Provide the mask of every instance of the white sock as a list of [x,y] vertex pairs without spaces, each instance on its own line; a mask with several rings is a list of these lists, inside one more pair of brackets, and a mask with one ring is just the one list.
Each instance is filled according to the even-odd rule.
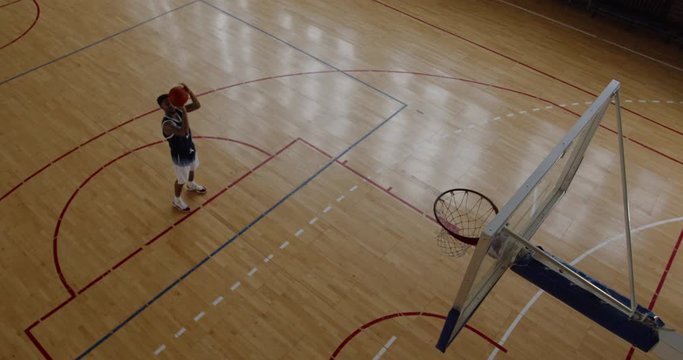
[[193,181],[189,181],[191,182],[188,182],[188,187],[195,187],[196,185],[197,184]]

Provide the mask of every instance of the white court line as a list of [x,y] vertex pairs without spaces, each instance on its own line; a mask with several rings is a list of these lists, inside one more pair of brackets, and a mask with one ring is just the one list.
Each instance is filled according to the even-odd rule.
[[328,205],[323,211],[323,213],[325,213],[329,212],[332,208],[332,206]]
[[257,269],[259,268],[255,267],[253,268],[249,271],[247,275],[250,277],[254,275],[253,274],[257,272],[259,270]]
[[554,107],[552,106],[545,106],[545,109],[551,109]]
[[213,306],[216,306],[217,305],[224,300],[224,297],[222,296],[220,296],[216,298],[212,303]]
[[273,256],[275,255],[272,254],[268,255],[265,259],[264,257],[264,262],[268,263],[270,261],[275,257]]
[[160,345],[154,352],[154,355],[157,356],[166,349],[166,346],[164,344]]
[[358,187],[359,186],[355,185],[348,190],[352,192],[355,191]]
[[240,281],[238,281],[232,285],[230,289],[231,291],[235,291],[236,289],[240,287],[241,284]]
[[344,195],[339,196],[336,200],[338,202],[342,201],[344,199]]
[[[520,312],[505,332],[498,343],[503,346],[514,329],[531,307],[545,291],[539,290],[529,301]],[[585,258],[613,241],[623,238],[624,234],[619,234],[605,240],[582,254],[570,262],[570,265],[574,265],[581,261]],[[683,217],[677,217],[645,225],[635,229],[632,229],[632,234],[665,224],[676,222],[683,221]],[[494,348],[490,354],[487,360],[493,360],[499,352],[499,348]]]
[[526,12],[537,16],[562,26],[576,31],[585,35],[599,40],[617,47],[650,60],[656,62],[660,64],[679,71],[683,71],[683,69],[658,59],[652,57],[624,46],[612,41],[604,39],[598,36],[562,22],[525,8],[511,3],[504,0],[496,0],[498,1]]
[[200,320],[205,316],[205,312],[203,311],[202,311],[194,317],[194,321],[196,322]]
[[397,338],[396,336],[392,336],[387,342],[376,354],[373,358],[373,360],[378,360],[382,357],[384,353],[388,351],[389,347],[394,343]]
[[540,111],[540,108],[533,108],[532,111],[535,112]]
[[513,117],[515,114],[513,113],[509,113],[505,116],[509,117]]
[[309,225],[313,225],[316,221],[317,223],[318,217],[316,217],[312,218],[309,222],[308,221]]
[[304,233],[304,229],[299,229],[295,234],[296,237],[298,237]]
[[174,335],[175,338],[178,338],[184,334],[187,330],[185,327],[182,327],[181,329],[177,331]]
[[632,100],[628,99],[623,101],[626,103],[631,103],[634,101]]
[[289,247],[289,242],[287,241],[283,242],[280,246],[280,249],[285,249],[288,245]]

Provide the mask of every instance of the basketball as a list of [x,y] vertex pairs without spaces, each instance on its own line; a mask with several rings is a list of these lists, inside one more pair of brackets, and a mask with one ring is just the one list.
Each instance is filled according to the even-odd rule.
[[169,92],[169,101],[175,106],[180,107],[184,105],[188,100],[189,96],[187,92],[184,87],[179,85],[172,88]]

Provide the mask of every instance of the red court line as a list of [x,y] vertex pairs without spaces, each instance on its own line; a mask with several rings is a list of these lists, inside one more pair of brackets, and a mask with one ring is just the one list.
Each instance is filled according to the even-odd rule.
[[[511,61],[521,66],[550,78],[573,88],[587,94],[597,97],[597,95],[576,85],[575,85],[539,69],[535,67],[522,62],[512,57],[462,36],[431,23],[407,12],[377,0],[370,0],[428,26],[457,38],[470,44],[483,49]],[[679,135],[683,136],[683,132],[656,121],[636,112],[622,106],[623,110],[631,113],[645,120],[655,124]]]
[[32,329],[40,322],[36,321],[24,331],[36,348],[38,349],[45,359],[52,360],[52,358],[49,354],[31,332],[31,328]]
[[[660,280],[648,306],[648,310],[653,310],[660,293],[663,287],[669,272],[679,249],[681,244],[683,241],[683,230],[681,230],[678,238],[672,250],[671,254],[663,272],[660,278]],[[626,356],[626,360],[630,360],[633,355],[635,350],[633,346],[631,346]]]
[[[56,307],[51,310],[45,315],[28,327],[25,332],[36,347],[46,359],[53,359],[38,340],[32,335],[31,330],[41,322],[47,319],[88,289],[104,278],[116,268],[121,266],[143,250],[142,246],[117,263],[115,267],[104,272],[75,294],[71,293],[68,299]],[[254,171],[248,171],[247,173],[231,183],[217,194],[209,199],[196,209],[195,212],[212,201],[232,187],[236,185]],[[274,154],[271,155],[260,163],[259,166],[270,161],[289,148],[299,140],[295,139],[288,143]],[[148,242],[143,246],[148,246],[158,239],[173,228],[172,225]],[[209,137],[211,138],[224,140],[225,138]],[[262,150],[258,150],[266,154],[269,154]],[[194,138],[204,138],[198,136]]]
[[5,4],[0,5],[0,8],[4,8],[5,7],[16,3],[22,0],[16,0]]
[[[64,206],[60,214],[55,227],[53,235],[53,261],[56,271],[63,286],[72,296],[76,294],[68,282],[61,268],[58,249],[60,228],[63,220],[71,204],[81,189],[85,187],[93,178],[106,168],[117,161],[131,154],[143,149],[166,142],[163,140],[159,140],[130,150],[109,161],[86,178],[72,194]],[[223,137],[209,136],[195,136],[194,139],[205,139],[218,140],[232,142],[254,149],[266,155],[271,156],[268,152],[256,146],[241,141]],[[181,223],[200,208],[195,208],[193,211],[185,215],[154,238],[146,243],[147,246],[159,238],[173,227]],[[129,259],[138,252],[138,250],[112,268],[115,269]],[[98,281],[107,274],[101,274],[95,281],[90,283],[86,288]],[[215,199],[215,195],[202,205],[203,206]],[[236,181],[239,181],[246,176],[243,176]],[[86,289],[79,290],[79,294]]]
[[[574,115],[579,116],[580,115],[551,101],[531,94],[520,91],[499,86],[466,79],[443,75],[431,74],[417,72],[386,70],[357,70],[343,70],[343,72],[351,73],[366,72],[387,73],[408,74],[448,79],[466,82],[494,88],[515,93],[533,98],[549,104],[552,104]],[[63,158],[100,137],[123,126],[150,114],[160,110],[161,109],[154,109],[136,116],[101,133],[70,150],[39,169],[16,185],[0,197],[0,202],[10,195],[27,182]],[[286,74],[266,77],[234,84],[201,93],[197,96],[202,96],[234,87],[263,81],[296,76],[317,74],[336,73],[339,71],[333,70],[326,70],[322,71],[304,72],[290,74]],[[634,139],[625,137],[629,140],[641,146],[673,161],[679,164],[683,165],[683,161],[681,161],[661,152]],[[616,134],[614,130],[601,125],[605,129]]]
[[[420,316],[431,317],[446,320],[445,316],[437,314],[424,312],[400,312],[398,313],[389,314],[373,320],[356,329],[342,341],[332,354],[329,359],[334,360],[340,354],[344,347],[350,343],[352,339],[363,331],[381,322],[398,317]],[[465,325],[466,328],[478,335],[497,348],[502,352],[507,353],[507,349],[490,338],[480,331],[468,325]]]
[[[12,40],[4,45],[0,46],[0,50],[1,50],[10,45],[14,43],[25,36],[35,25],[37,22],[40,16],[40,7],[37,1],[38,0],[32,0],[35,6],[36,10],[35,18],[34,19],[31,25],[21,34],[16,38]],[[11,2],[10,4],[2,5],[4,6],[12,4]]]

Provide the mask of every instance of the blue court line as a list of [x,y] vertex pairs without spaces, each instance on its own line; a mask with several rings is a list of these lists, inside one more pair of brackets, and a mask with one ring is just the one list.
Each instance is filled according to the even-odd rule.
[[236,240],[243,234],[259,222],[288,199],[295,194],[356,146],[384,125],[408,106],[404,104],[392,114],[339,154],[329,161],[312,175],[268,209],[253,220],[214,251],[199,262],[172,283],[165,288],[121,323],[78,356],[77,359],[82,359],[135,318],[169,291],[221,251],[227,246]]
[[53,59],[45,63],[24,71],[1,81],[0,86],[6,83],[49,65],[99,44],[105,41],[120,35],[143,25],[161,17],[191,5],[200,1],[201,0],[194,0],[194,1],[170,10],[148,19],[142,22],[115,33],[83,47],[61,56]]
[[371,89],[393,100],[402,105],[407,105],[407,104],[384,91],[350,74],[327,62],[292,44],[240,18],[204,0],[199,1],[210,7],[254,29],[277,41],[282,43],[331,68],[362,84]]

